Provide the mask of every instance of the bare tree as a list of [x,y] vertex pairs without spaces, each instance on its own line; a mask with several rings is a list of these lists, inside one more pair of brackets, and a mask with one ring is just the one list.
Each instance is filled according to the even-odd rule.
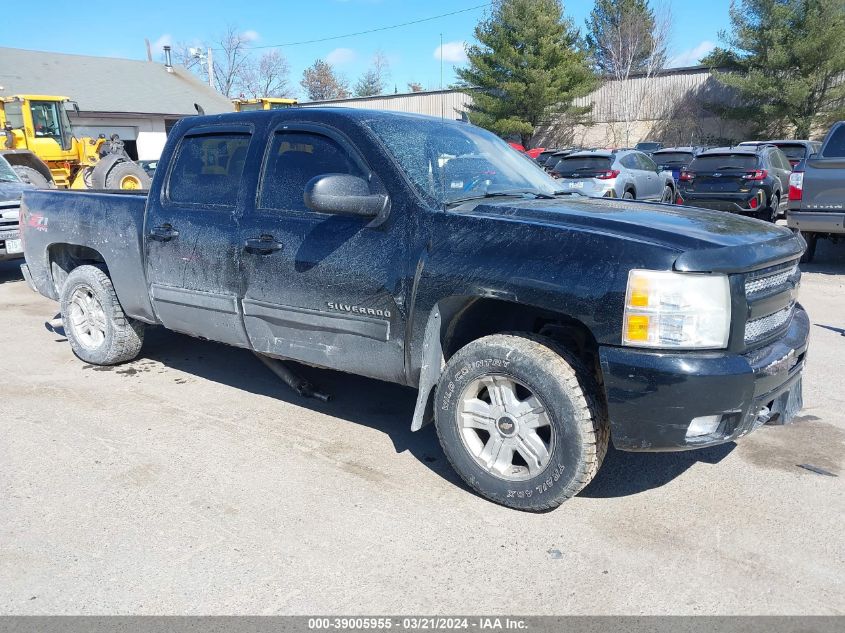
[[276,50],[266,52],[257,58],[249,46],[255,35],[240,31],[236,26],[230,26],[214,43],[203,42],[194,46],[181,42],[175,44],[173,52],[174,61],[195,73],[208,84],[208,68],[206,52],[210,47],[213,51],[213,62],[214,84],[217,90],[228,97],[247,95],[252,97],[281,96],[289,92],[289,65],[286,58]]
[[615,112],[623,126],[625,145],[630,145],[631,129],[645,108],[650,106],[660,99],[660,95],[654,93],[651,78],[665,67],[671,26],[671,12],[668,6],[660,6],[656,12],[649,8],[646,0],[597,0],[596,5],[587,22],[588,29],[587,42],[594,66],[613,82],[611,98]]
[[348,84],[345,79],[335,73],[332,65],[321,59],[317,59],[314,64],[303,71],[303,77],[300,83],[310,100],[317,101],[345,98],[349,96]]
[[243,69],[242,76],[239,81],[242,90],[245,95],[253,98],[266,97],[283,97],[289,95],[289,76],[290,68],[287,59],[278,50],[272,50],[262,54],[257,62],[250,59]]
[[390,76],[389,63],[386,56],[382,51],[377,51],[373,58],[371,66],[360,78],[356,84],[354,92],[356,96],[363,97],[383,94],[386,88],[388,80]]
[[423,92],[424,90],[423,86],[421,83],[417,82],[409,82],[407,85],[409,91],[416,93],[419,92]]

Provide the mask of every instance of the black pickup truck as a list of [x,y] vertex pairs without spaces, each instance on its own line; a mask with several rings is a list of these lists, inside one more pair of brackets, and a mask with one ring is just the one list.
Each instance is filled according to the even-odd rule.
[[732,441],[767,422],[786,422],[801,408],[801,381],[809,330],[808,316],[796,299],[804,240],[785,228],[724,213],[623,200],[592,200],[556,191],[555,181],[492,134],[465,123],[404,114],[333,108],[303,108],[182,119],[172,131],[148,193],[27,191],[21,206],[27,281],[43,295],[60,301],[65,330],[74,354],[88,363],[111,364],[132,360],[141,350],[145,326],[154,325],[252,350],[260,354],[409,385],[420,389],[412,429],[433,419],[444,451],[454,468],[475,491],[501,504],[525,510],[550,509],[580,491],[596,474],[611,438],[618,449],[641,451],[681,450]]

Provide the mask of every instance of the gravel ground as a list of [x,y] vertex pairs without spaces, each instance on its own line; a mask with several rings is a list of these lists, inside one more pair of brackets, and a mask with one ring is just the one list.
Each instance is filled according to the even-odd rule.
[[[88,366],[74,358],[66,341],[43,326],[58,311],[55,304],[29,291],[12,262],[0,264],[0,436],[0,614],[377,614],[381,613],[638,614],[845,614],[843,529],[845,432],[842,358],[845,351],[845,247],[822,243],[816,264],[806,267],[801,297],[813,320],[811,355],[805,379],[805,409],[793,426],[763,428],[737,443],[693,452],[662,454],[610,453],[595,482],[556,511],[535,516],[504,509],[472,495],[447,466],[431,426],[414,435],[408,430],[415,397],[410,389],[332,372],[309,370],[309,377],[335,396],[329,404],[296,398],[250,353],[155,329],[137,361],[113,369]],[[798,467],[807,463],[839,476],[834,478]]]

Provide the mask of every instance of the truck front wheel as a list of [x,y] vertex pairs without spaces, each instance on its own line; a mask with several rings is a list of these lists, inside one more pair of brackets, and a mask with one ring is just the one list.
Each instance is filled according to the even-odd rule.
[[119,302],[110,278],[99,268],[89,265],[83,265],[71,271],[62,287],[60,301],[64,330],[74,354],[83,361],[98,365],[112,365],[135,359],[143,344],[144,324],[126,316]]
[[443,371],[436,390],[435,421],[439,440],[450,463],[467,484],[484,497],[511,508],[532,511],[549,510],[576,494],[591,481],[601,464],[607,449],[609,432],[603,409],[597,402],[599,391],[592,377],[579,361],[548,339],[525,334],[499,334],[481,338],[465,346],[450,359]]
[[150,185],[150,179],[142,167],[135,163],[130,161],[122,161],[114,165],[107,174],[105,180],[105,189],[136,190],[149,189]]

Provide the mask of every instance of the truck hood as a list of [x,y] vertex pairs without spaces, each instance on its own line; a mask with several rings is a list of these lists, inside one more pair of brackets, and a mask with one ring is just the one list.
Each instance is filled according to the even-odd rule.
[[679,252],[674,264],[676,270],[695,272],[743,272],[798,258],[805,247],[804,240],[789,229],[766,222],[719,211],[634,201],[576,198],[560,198],[553,200],[524,200],[502,199],[479,204],[471,212],[474,216],[535,223],[552,227],[569,228],[614,235],[633,240],[655,244]]
[[0,206],[9,206],[9,203],[15,202],[19,202],[22,196],[23,191],[33,189],[35,188],[27,183],[17,182],[10,182],[0,181]]

